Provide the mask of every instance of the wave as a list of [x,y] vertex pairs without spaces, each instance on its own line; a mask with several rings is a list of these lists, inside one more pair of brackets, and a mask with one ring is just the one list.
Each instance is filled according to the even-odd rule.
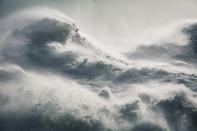
[[[73,130],[121,130],[140,130],[144,129],[153,130],[158,130],[177,129],[182,128],[178,125],[174,124],[182,121],[178,117],[185,117],[188,119],[187,123],[183,123],[185,127],[190,127],[191,130],[195,130],[195,121],[190,122],[190,120],[195,120],[196,112],[196,104],[195,100],[197,95],[193,92],[184,86],[169,84],[148,84],[144,84],[147,86],[139,85],[131,85],[123,89],[118,87],[118,90],[123,90],[116,92],[111,88],[105,88],[100,90],[94,91],[89,90],[86,86],[82,86],[74,81],[67,78],[63,78],[49,74],[45,76],[47,74],[34,73],[29,71],[25,71],[19,67],[10,65],[9,67],[1,67],[2,71],[7,72],[7,76],[1,74],[1,78],[7,79],[9,81],[2,81],[1,84],[0,102],[1,106],[0,111],[0,122],[1,120],[0,129],[3,130],[11,130],[15,129],[20,130],[66,130],[64,129]],[[180,110],[181,115],[176,115],[172,112],[171,116],[167,115],[172,111],[176,112]],[[171,102],[175,102],[175,106],[170,106]],[[183,106],[182,109],[178,107]],[[175,123],[171,123],[172,120]]]
[[[55,18],[50,18],[45,16],[38,19],[34,22],[30,21],[29,23],[25,23],[26,26],[22,27],[19,29],[14,27],[14,28],[5,29],[6,36],[2,36],[3,41],[1,45],[1,58],[2,62],[8,62],[20,65],[24,68],[31,69],[31,68],[46,69],[51,70],[49,71],[59,72],[76,76],[87,77],[95,77],[99,76],[107,71],[110,73],[112,69],[112,65],[119,65],[122,61],[122,63],[126,63],[122,59],[112,55],[96,45],[90,42],[90,40],[77,31],[78,29],[73,22],[70,21],[65,18],[66,20],[62,21]],[[21,18],[16,21],[25,21],[22,19],[29,19],[25,17],[21,19]],[[15,24],[15,22],[11,21],[10,24]],[[20,12],[17,16],[21,16]],[[4,22],[1,27],[3,28]],[[29,18],[32,19],[32,17]]]
[[[145,59],[162,60],[166,60],[175,59],[188,62],[192,62],[196,63],[196,46],[197,32],[196,34],[197,26],[196,21],[192,21],[194,22],[185,22],[188,24],[181,24],[183,25],[179,27],[180,33],[184,35],[187,40],[187,41],[186,45],[182,45],[181,43],[167,43],[160,41],[159,44],[157,43],[150,45],[143,45],[138,47],[135,52],[130,53],[126,53],[126,57],[127,56],[131,59]],[[177,34],[179,33],[177,32],[176,32]],[[176,39],[175,37],[174,39]]]
[[[197,118],[196,87],[197,75],[192,72],[184,72],[180,66],[165,62],[169,65],[165,68],[159,63],[147,66],[144,60],[142,65],[139,62],[127,59],[118,53],[114,53],[109,49],[102,48],[98,43],[92,41],[79,30],[72,20],[63,14],[57,11],[45,8],[34,8],[31,9],[19,11],[5,18],[0,21],[0,98],[0,130],[4,131],[21,130],[19,131],[30,130],[43,131],[47,130],[54,131],[61,131],[65,130],[74,131],[118,131],[122,130],[129,131],[166,131],[185,130],[195,131]],[[184,28],[184,33],[190,36],[190,44],[182,46],[175,44],[156,45],[139,47],[136,52],[130,55],[130,58],[151,60],[159,58],[168,60],[171,59],[178,59],[178,55],[182,60],[187,58],[182,56],[190,56],[194,57],[197,53],[193,49],[196,39],[196,25],[189,28]],[[181,68],[177,71],[173,71],[168,68]],[[182,51],[189,50],[186,54]],[[158,57],[154,57],[155,53]]]
[[[63,21],[54,18],[50,18],[45,16],[38,19],[34,22],[26,23],[25,27],[18,29],[12,28],[14,29],[10,31],[9,35],[4,38],[4,43],[2,47],[1,56],[4,61],[19,65],[23,68],[33,70],[33,69],[58,73],[74,78],[80,79],[91,80],[105,80],[111,81],[114,83],[134,83],[145,82],[151,80],[167,77],[169,78],[173,74],[161,69],[147,68],[139,68],[132,67],[131,63],[123,61],[122,59],[111,54],[106,52],[92,43],[84,36],[78,32],[76,32],[77,27],[75,25],[69,18]],[[156,48],[154,54],[156,54],[155,52],[159,52],[160,55],[162,52],[158,51],[156,47],[153,48]],[[169,52],[169,48],[165,50],[163,50],[163,55],[168,50]],[[175,50],[174,46],[171,45],[170,49]],[[9,39],[14,40],[14,43],[11,43]],[[19,40],[19,43],[15,42]],[[139,49],[137,53],[140,53]],[[150,55],[145,55],[148,57]]]

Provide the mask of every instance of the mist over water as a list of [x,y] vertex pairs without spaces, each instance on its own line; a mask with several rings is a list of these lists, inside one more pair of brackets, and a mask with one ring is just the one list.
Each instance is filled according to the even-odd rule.
[[[110,0],[105,2],[96,0],[72,1],[65,0],[49,1],[42,0],[28,1],[19,0],[14,2],[10,0],[5,1],[0,1],[0,116],[0,131],[37,131],[196,131],[197,129],[197,60],[197,25],[196,14],[192,11],[196,10],[195,1],[191,0],[187,1],[181,1],[179,7],[175,6],[179,1],[165,2],[152,0],[150,2],[140,1],[127,1],[123,2]],[[189,9],[179,16],[178,12],[183,5]],[[154,10],[162,11],[151,16]],[[162,5],[170,5],[167,11]],[[172,7],[175,7],[176,11],[171,14]],[[148,18],[155,18],[155,20],[148,20]],[[134,16],[136,10],[139,14]],[[163,19],[159,20],[161,14]],[[119,4],[119,8],[114,6]],[[150,14],[146,13],[148,10]]]

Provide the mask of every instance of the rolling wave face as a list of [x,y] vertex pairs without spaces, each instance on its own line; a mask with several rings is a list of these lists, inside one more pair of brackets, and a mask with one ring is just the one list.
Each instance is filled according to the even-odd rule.
[[70,19],[60,12],[49,9],[36,8],[17,12],[0,21],[0,27],[1,31],[0,42],[0,116],[0,130],[5,131],[19,130],[22,131],[30,130],[43,131],[61,131],[65,130],[74,131],[119,131],[123,130],[128,131],[188,131],[186,130],[195,131],[197,123],[197,100],[196,87],[197,77],[195,68],[196,48],[196,23],[183,28],[183,33],[188,36],[190,42],[186,45],[180,45],[173,43],[138,47],[135,53],[128,53],[129,60],[117,53],[115,54],[103,48],[98,44],[92,41],[81,32]]

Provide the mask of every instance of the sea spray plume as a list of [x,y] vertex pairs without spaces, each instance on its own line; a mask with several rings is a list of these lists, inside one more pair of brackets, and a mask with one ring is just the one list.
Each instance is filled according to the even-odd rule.
[[142,45],[138,47],[137,47],[136,51],[135,51],[131,53],[126,53],[126,54],[129,58],[150,59],[162,61],[168,61],[174,59],[191,62],[195,62],[196,56],[195,46],[196,46],[196,30],[197,21],[195,20],[187,20],[183,21],[179,21],[179,22],[174,24],[174,28],[171,29],[176,30],[178,30],[170,34],[162,34],[167,36],[165,37],[170,37],[172,40],[171,36],[176,36],[177,33],[177,37],[173,37],[173,39],[179,39],[179,38],[184,36],[184,38],[185,40],[174,42],[169,40],[169,42],[163,39],[155,40],[156,42],[153,41],[152,44],[148,45]]
[[[185,102],[189,104],[195,105],[195,94],[185,87],[176,85],[167,85],[163,84],[163,88],[158,85],[151,84],[130,86],[129,90],[122,91],[114,93],[110,93],[109,99],[103,99],[103,96],[99,98],[100,92],[96,93],[89,90],[83,86],[76,83],[74,81],[67,78],[63,78],[50,74],[43,74],[24,71],[19,67],[12,65],[5,67],[1,67],[1,70],[5,72],[11,72],[7,75],[13,77],[11,78],[0,75],[5,79],[10,80],[1,82],[1,91],[0,95],[1,100],[0,117],[1,123],[0,128],[3,130],[12,130],[16,128],[19,130],[28,130],[32,129],[39,130],[63,130],[67,129],[72,131],[77,129],[81,131],[86,130],[106,130],[110,129],[115,130],[129,129],[138,130],[146,128],[150,130],[154,130],[158,129],[163,130],[168,127],[162,115],[159,115],[162,110],[158,110],[157,104],[163,101],[167,101],[177,95],[184,96]],[[195,106],[192,106],[191,112],[195,114]],[[163,93],[157,93],[164,88]],[[188,115],[189,119],[192,116]],[[111,98],[112,94],[114,98]],[[83,127],[79,127],[80,124]],[[150,119],[152,117],[155,119]],[[188,109],[187,105],[185,105]]]
[[[12,15],[3,21],[11,21],[9,24],[12,26],[8,29],[3,26],[5,22],[2,22],[1,27],[6,33],[2,37],[3,40],[1,46],[2,47],[1,56],[7,62],[16,63],[26,68],[29,68],[33,66],[37,68],[44,68],[52,70],[59,72],[64,72],[73,76],[79,76],[83,77],[85,76],[91,78],[97,77],[104,73],[105,71],[109,71],[109,75],[112,74],[110,70],[115,70],[115,67],[112,67],[111,64],[116,64],[125,63],[121,57],[122,56],[114,56],[104,50],[88,40],[88,38],[84,37],[78,32],[76,32],[76,28],[75,24],[70,21],[66,16],[56,17],[51,16],[48,14],[36,14],[38,12],[32,13],[30,9],[30,14],[32,14],[32,17],[26,16],[28,14],[19,12]],[[16,23],[20,23],[24,21],[27,21],[20,27],[11,27]],[[12,17],[16,16],[24,16],[21,18],[11,22]],[[87,70],[95,70],[88,73]],[[40,15],[39,17],[36,15]],[[55,12],[49,11],[54,13]]]
[[[5,81],[1,82],[1,87],[0,100],[1,104],[0,111],[0,122],[1,120],[0,129],[3,130],[33,130],[31,129],[40,130],[55,130],[56,128],[59,130],[75,130],[81,126],[81,130],[105,130],[104,125],[100,121],[101,116],[97,119],[102,113],[101,109],[107,107],[111,104],[98,97],[94,92],[89,91],[71,80],[67,79],[62,79],[56,76],[48,77],[44,75],[27,72],[19,68],[20,67],[10,65],[10,67],[1,67],[1,70],[10,73],[7,75],[12,77],[9,81]],[[7,80],[7,76],[0,76]],[[16,116],[11,118],[11,115]],[[98,108],[100,104],[101,108]]]
[[190,43],[191,44],[193,49],[196,54],[197,52],[197,23],[193,24],[188,28],[185,28],[184,31],[189,37]]

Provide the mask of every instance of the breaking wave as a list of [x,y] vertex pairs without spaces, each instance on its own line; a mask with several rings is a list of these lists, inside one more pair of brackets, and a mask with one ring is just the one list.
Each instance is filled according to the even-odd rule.
[[197,28],[196,23],[187,24],[181,28],[182,33],[187,36],[188,40],[187,45],[182,45],[175,43],[163,43],[158,45],[144,46],[138,47],[135,52],[127,53],[125,57],[119,53],[115,53],[109,49],[106,49],[79,30],[72,20],[60,12],[51,9],[41,8],[34,8],[17,12],[6,17],[0,21],[0,116],[0,130],[5,131],[24,131],[29,130],[34,131],[61,131],[65,130],[74,131],[165,131],[195,131],[197,128],[197,90],[196,54]]
[[[184,43],[183,40],[175,43],[169,42],[165,42],[159,41],[161,42],[154,43],[151,45],[142,45],[137,48],[136,51],[135,51],[131,53],[126,53],[127,56],[132,59],[134,58],[144,59],[163,60],[169,60],[174,59],[183,61],[196,63],[196,51],[197,31],[196,33],[197,27],[197,22],[196,20],[192,20],[190,21],[186,21],[182,22],[181,26],[180,26],[178,31],[175,32],[180,35],[180,34],[183,36],[179,36],[179,37],[183,37],[184,36],[185,41],[187,41],[186,44],[181,44]],[[173,39],[179,39],[175,37],[174,37]]]

